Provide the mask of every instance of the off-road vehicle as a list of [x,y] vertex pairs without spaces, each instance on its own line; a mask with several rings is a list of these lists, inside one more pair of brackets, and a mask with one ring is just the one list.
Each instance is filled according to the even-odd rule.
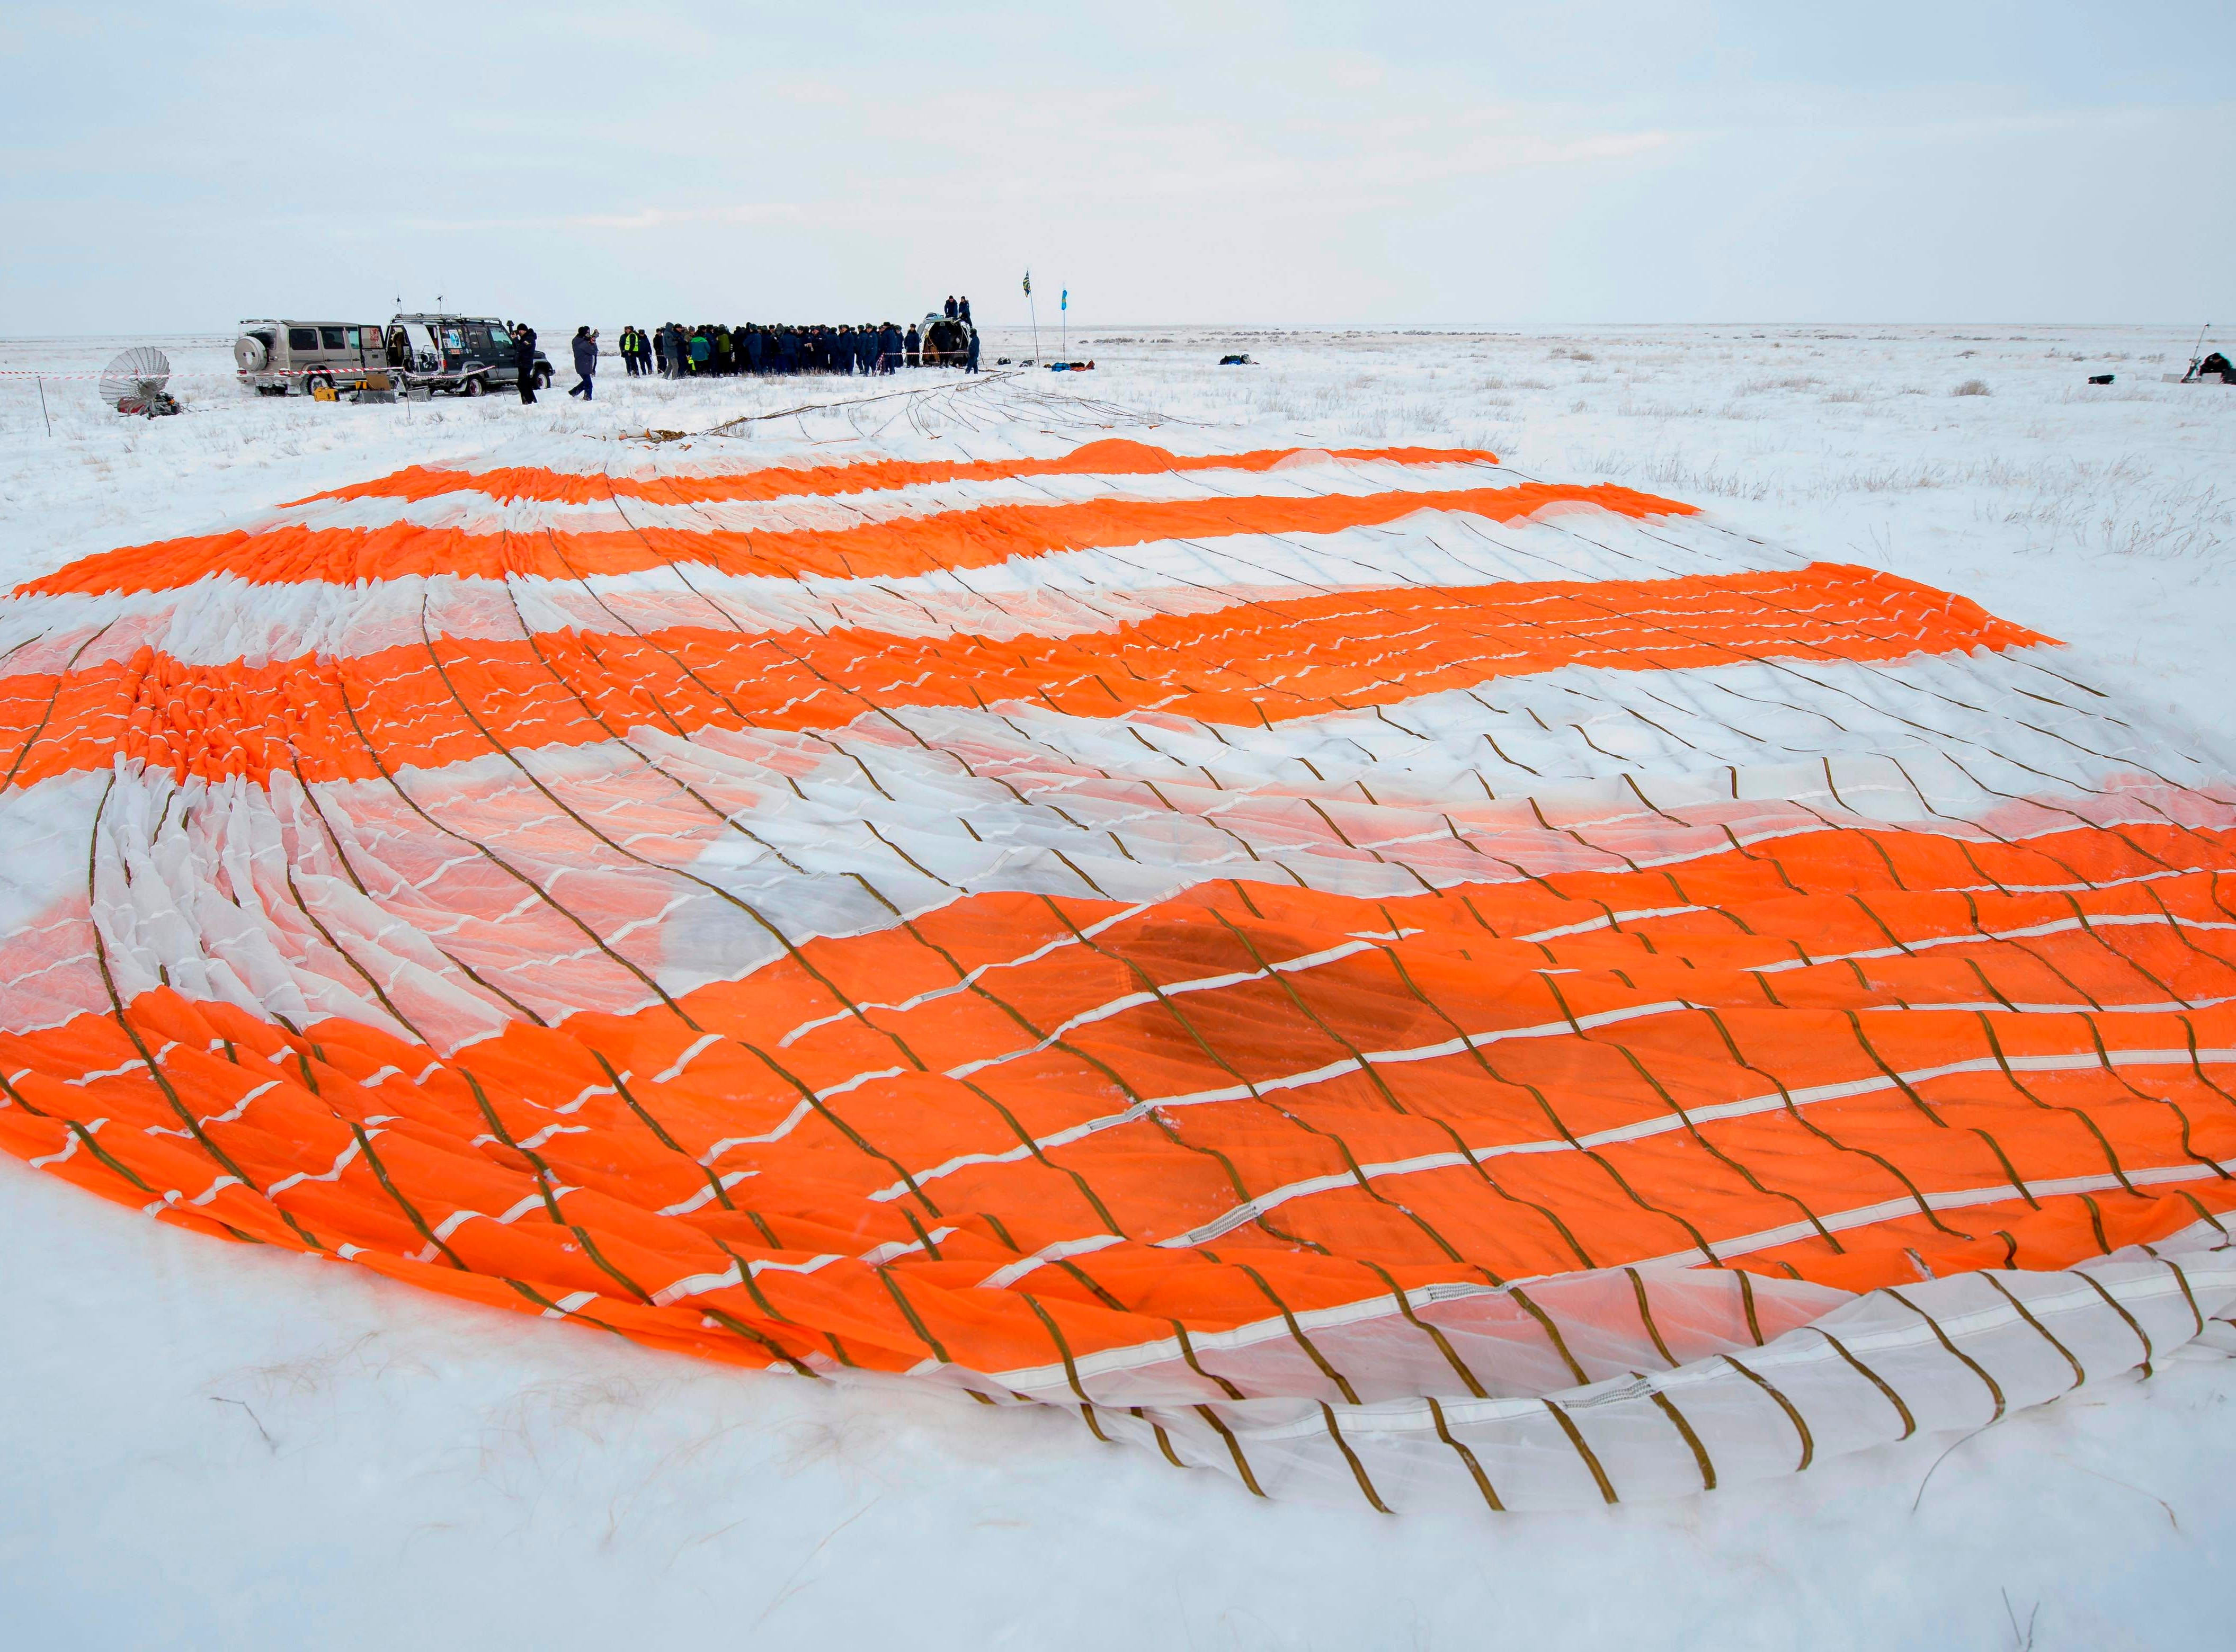
[[[402,372],[407,386],[473,397],[492,391],[517,389],[519,369],[510,324],[497,318],[416,313],[394,316],[388,330],[387,360]],[[548,357],[538,349],[532,365],[537,389],[548,388],[555,373]]]
[[264,395],[308,394],[319,386],[341,392],[360,387],[368,377],[389,369],[385,330],[377,324],[353,324],[277,319],[244,319],[233,349],[239,381]]

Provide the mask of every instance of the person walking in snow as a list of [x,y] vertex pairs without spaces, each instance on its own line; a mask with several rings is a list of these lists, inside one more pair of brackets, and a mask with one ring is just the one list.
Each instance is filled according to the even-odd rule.
[[980,339],[976,329],[972,327],[968,333],[965,369],[966,373],[975,374],[979,372],[980,352]]
[[587,401],[594,400],[594,380],[599,352],[598,335],[585,325],[579,327],[571,342],[573,359],[580,382],[569,392],[569,397],[581,396]]
[[524,321],[516,325],[513,336],[516,350],[516,378],[520,401],[524,405],[534,405],[536,399],[535,392],[536,332]]

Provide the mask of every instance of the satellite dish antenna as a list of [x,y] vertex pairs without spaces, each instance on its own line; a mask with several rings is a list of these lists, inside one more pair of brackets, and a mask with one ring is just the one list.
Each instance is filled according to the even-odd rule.
[[152,417],[178,413],[181,405],[165,390],[172,368],[163,351],[141,346],[122,352],[108,365],[99,379],[97,392],[100,399],[122,414]]

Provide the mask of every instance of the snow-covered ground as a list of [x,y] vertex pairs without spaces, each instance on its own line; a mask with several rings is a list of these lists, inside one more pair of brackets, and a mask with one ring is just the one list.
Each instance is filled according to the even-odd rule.
[[[689,1636],[952,1647],[1429,1648],[1491,1645],[2188,1648],[2226,1642],[2226,1557],[2236,1551],[2236,1364],[2209,1345],[1974,1436],[1922,1438],[1765,1486],[1588,1515],[1402,1518],[1253,1501],[1236,1484],[1096,1443],[1062,1415],[987,1411],[899,1384],[852,1389],[714,1369],[538,1322],[464,1309],[346,1269],[187,1237],[0,1159],[0,1637],[30,1648],[671,1644]],[[923,435],[1025,414],[1066,431],[1160,422],[1170,446],[1419,442],[1487,446],[1535,476],[1615,481],[1693,500],[1745,532],[1951,588],[2082,649],[2096,685],[2172,717],[2213,749],[2236,749],[2236,389],[2161,385],[2190,343],[2170,330],[1982,326],[1937,328],[1720,326],[1518,334],[1101,329],[1070,341],[1096,372],[960,389],[941,373],[858,380],[601,381],[599,398],[359,407],[253,398],[233,387],[227,338],[0,341],[0,373],[91,374],[128,342],[167,347],[187,412],[148,424],[103,411],[79,378],[0,378],[0,573],[11,583],[93,550],[179,534],[404,464],[485,451],[523,432],[700,431],[739,415],[876,396],[838,414],[758,422],[704,442],[792,444],[897,421]],[[987,359],[1030,352],[1025,335],[989,330]]]

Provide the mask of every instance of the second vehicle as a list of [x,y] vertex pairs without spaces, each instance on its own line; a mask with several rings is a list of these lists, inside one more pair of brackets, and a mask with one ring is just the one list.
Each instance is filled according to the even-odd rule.
[[[477,396],[490,391],[517,389],[521,367],[509,324],[497,318],[412,312],[392,317],[387,334],[387,362],[402,372],[407,385],[467,396]],[[555,372],[547,356],[538,349],[531,366],[537,389],[549,387]]]

